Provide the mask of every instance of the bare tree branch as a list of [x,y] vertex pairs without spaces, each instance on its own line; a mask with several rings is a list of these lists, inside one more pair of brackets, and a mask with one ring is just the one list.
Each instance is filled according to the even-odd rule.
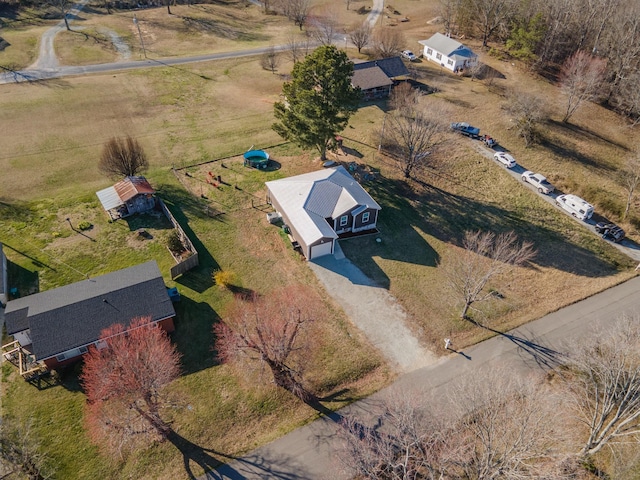
[[640,437],[640,318],[637,314],[633,316],[622,316],[602,329],[594,331],[569,346],[570,356],[567,364],[568,372],[565,376],[565,385],[578,422],[582,425],[584,434],[583,445],[579,453],[583,456],[593,455],[606,446],[613,446],[617,443],[626,441],[638,444]]
[[309,289],[291,286],[270,294],[266,297],[254,297],[248,301],[236,300],[236,305],[227,322],[216,324],[214,328],[218,355],[221,359],[227,361],[239,359],[243,357],[265,364],[270,370],[276,385],[289,391],[307,403],[313,403],[318,401],[316,396],[305,388],[302,382],[302,373],[311,356],[311,347],[307,333],[310,325],[318,316],[321,309],[318,305],[318,297]]
[[535,257],[536,253],[531,242],[518,243],[517,237],[514,232],[503,233],[496,236],[493,232],[466,231],[463,241],[464,252],[454,254],[442,265],[447,284],[457,298],[463,302],[463,307],[460,318],[467,319],[468,310],[475,304],[495,297],[495,291],[487,289],[490,280],[506,271],[512,267],[522,265]]

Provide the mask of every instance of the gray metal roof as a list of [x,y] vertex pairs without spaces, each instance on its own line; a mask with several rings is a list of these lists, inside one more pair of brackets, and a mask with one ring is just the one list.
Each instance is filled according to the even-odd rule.
[[429,47],[438,52],[448,57],[455,55],[466,58],[472,58],[477,56],[468,47],[457,41],[440,33],[437,33],[428,39],[419,41],[421,45]]
[[29,328],[31,336],[33,352],[38,360],[45,359],[71,349],[97,341],[102,330],[116,323],[128,325],[133,318],[140,316],[150,316],[154,322],[175,316],[175,311],[166,290],[165,284],[155,261],[150,261],[139,265],[51,290],[9,301],[5,310],[5,317],[7,324],[7,333],[11,335]]
[[265,183],[272,197],[276,199],[284,213],[302,238],[305,244],[309,245],[323,238],[338,238],[331,226],[327,223],[326,218],[335,218],[349,211],[354,207],[361,205],[380,210],[381,208],[352,176],[347,171],[344,167],[340,166]]
[[105,189],[101,190],[96,193],[103,207],[106,211],[116,208],[124,204],[113,185]]

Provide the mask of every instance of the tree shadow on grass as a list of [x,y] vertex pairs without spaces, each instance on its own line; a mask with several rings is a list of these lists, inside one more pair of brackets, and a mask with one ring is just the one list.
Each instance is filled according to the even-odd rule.
[[214,354],[212,350],[214,342],[213,324],[220,321],[218,314],[206,302],[196,302],[182,295],[180,302],[175,305],[177,314],[175,331],[171,336],[182,356],[182,369],[185,374],[194,373],[216,365]]
[[567,145],[560,142],[559,140],[550,138],[547,136],[542,136],[540,140],[540,145],[549,150],[557,157],[582,165],[607,172],[611,172],[615,171],[615,167],[607,162],[603,162],[601,159],[586,155],[577,150],[574,145]]
[[534,224],[528,220],[528,209],[507,210],[498,205],[451,193],[423,182],[412,188],[409,182],[379,176],[377,180],[368,184],[369,193],[382,207],[378,223],[381,242],[371,237],[356,238],[340,243],[346,255],[370,278],[379,285],[389,288],[389,280],[376,261],[377,257],[423,266],[436,266],[440,260],[438,255],[423,237],[426,233],[446,243],[462,246],[465,230],[493,231],[497,234],[514,230],[522,240],[532,241],[538,252],[536,256],[529,264],[530,268],[549,267],[587,277],[604,277],[617,273],[617,260],[605,261],[593,252],[573,243],[560,231],[550,229],[541,222]]
[[560,122],[552,119],[548,119],[547,123],[563,131],[568,134],[585,138],[591,141],[603,142],[621,149],[625,151],[629,150],[627,146],[620,143],[610,138],[605,136],[600,132],[594,131],[584,126],[581,126],[570,123]]
[[163,199],[168,208],[193,244],[198,253],[199,266],[187,272],[176,279],[177,283],[200,293],[215,285],[212,276],[215,271],[220,269],[219,265],[189,225],[189,218],[203,218],[210,219],[205,210],[205,205],[184,191],[176,188],[164,186],[163,191]]

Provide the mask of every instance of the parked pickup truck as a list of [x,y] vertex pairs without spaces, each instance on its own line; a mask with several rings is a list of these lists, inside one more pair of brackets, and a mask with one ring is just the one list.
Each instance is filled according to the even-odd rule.
[[472,126],[465,122],[455,122],[451,124],[451,129],[460,133],[463,135],[468,136],[473,138],[477,138],[481,129]]

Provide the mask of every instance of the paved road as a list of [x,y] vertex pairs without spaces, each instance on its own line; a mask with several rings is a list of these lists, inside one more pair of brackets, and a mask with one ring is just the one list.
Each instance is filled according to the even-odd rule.
[[[137,61],[125,61],[83,66],[60,66],[55,53],[53,42],[56,34],[65,28],[64,20],[46,31],[42,38],[38,58],[34,64],[22,71],[0,73],[0,84],[36,81],[71,76],[122,71],[142,68],[172,66],[193,63],[261,55],[272,47],[267,47],[177,58],[147,58]],[[383,9],[384,0],[373,0],[373,7],[365,21],[374,27]],[[82,9],[89,0],[80,0],[69,13],[69,20],[73,19]],[[288,49],[289,45],[280,45],[274,47],[276,51],[283,51]],[[344,40],[344,35],[336,35],[334,41],[338,44]],[[258,0],[250,0],[253,4],[262,5]]]
[[[509,174],[522,184],[522,188],[530,188],[546,201],[555,206],[555,200],[559,193],[555,192],[549,195],[545,195],[538,192],[536,188],[530,184],[522,181],[522,175],[527,169],[519,164],[510,169],[506,169]],[[618,243],[603,241],[609,243],[620,251],[636,261],[640,263],[640,245],[626,238],[622,242]],[[486,147],[478,140],[469,139],[473,146],[479,153],[495,162],[498,165],[504,169],[504,166],[492,158],[495,152],[504,149],[499,148],[493,150]],[[556,208],[574,220],[583,227],[600,236],[595,230],[595,221],[591,219],[587,221],[583,221],[576,218],[562,208],[558,207]],[[535,172],[540,173],[544,174],[544,172]],[[517,160],[517,155],[514,155]]]
[[328,418],[320,419],[252,452],[246,456],[205,475],[201,479],[272,479],[339,480],[349,478],[336,460],[335,450],[337,425],[340,415],[355,413],[360,417],[364,416],[385,398],[393,395],[411,393],[422,397],[430,404],[444,403],[455,384],[466,377],[476,377],[498,365],[510,368],[514,375],[524,375],[533,370],[548,367],[562,350],[562,344],[567,339],[580,338],[588,334],[591,327],[604,326],[615,317],[623,313],[640,312],[640,276],[631,280],[502,335],[497,336],[461,352],[443,357],[438,363],[412,372],[401,377],[389,387],[362,401],[357,402]]

